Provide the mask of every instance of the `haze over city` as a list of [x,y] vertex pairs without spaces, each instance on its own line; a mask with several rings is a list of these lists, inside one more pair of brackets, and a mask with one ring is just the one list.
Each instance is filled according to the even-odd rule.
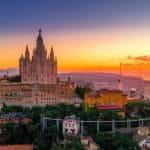
[[37,34],[39,27],[43,30],[42,34],[45,41],[46,48],[49,49],[53,46],[59,60],[59,72],[106,72],[119,73],[119,63],[128,64],[124,66],[126,74],[142,75],[145,79],[149,79],[150,57],[150,8],[149,10],[150,1],[146,0],[128,0],[124,1],[116,0],[112,0],[108,1],[104,0],[60,0],[31,0],[15,0],[11,1],[5,0],[0,1],[0,51],[0,61],[1,59],[0,67],[1,69],[14,68],[18,68],[18,59],[21,53],[25,51],[25,47],[28,43],[31,52],[34,48],[35,44],[34,38]]
[[0,150],[146,150],[150,149],[150,41],[150,0],[0,0]]

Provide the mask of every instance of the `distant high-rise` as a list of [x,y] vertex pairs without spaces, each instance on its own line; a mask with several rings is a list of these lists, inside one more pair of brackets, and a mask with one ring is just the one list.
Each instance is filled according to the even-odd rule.
[[19,69],[21,77],[21,81],[24,83],[35,83],[52,84],[56,84],[57,74],[57,59],[54,55],[53,47],[51,47],[51,49],[50,54],[47,54],[47,51],[45,47],[41,33],[42,32],[40,28],[39,33],[39,34],[36,41],[36,46],[34,50],[33,51],[33,55],[31,58],[28,46],[26,46],[25,54],[24,55],[22,54],[19,60]]

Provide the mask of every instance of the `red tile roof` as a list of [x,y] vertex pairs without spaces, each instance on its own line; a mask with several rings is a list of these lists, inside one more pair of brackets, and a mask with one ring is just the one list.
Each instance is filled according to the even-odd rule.
[[0,150],[33,150],[33,145],[29,145],[27,144],[25,145],[8,145],[0,146]]
[[101,105],[96,107],[98,108],[96,109],[101,110],[115,110],[122,109],[122,107],[118,105]]

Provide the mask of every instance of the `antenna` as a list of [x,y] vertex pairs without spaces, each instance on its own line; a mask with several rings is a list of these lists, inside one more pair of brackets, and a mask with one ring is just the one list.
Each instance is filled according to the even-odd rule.
[[120,79],[122,76],[122,63],[120,63]]
[[123,91],[122,90],[122,63],[120,63],[120,79],[118,80],[119,82],[119,90]]

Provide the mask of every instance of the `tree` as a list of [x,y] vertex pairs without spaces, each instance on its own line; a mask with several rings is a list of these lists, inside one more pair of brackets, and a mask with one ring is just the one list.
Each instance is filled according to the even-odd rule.
[[3,104],[3,106],[1,110],[1,112],[7,113],[16,112],[23,112],[23,107],[19,106],[11,105],[13,106],[8,106],[5,104]]
[[90,92],[92,90],[88,87],[84,87],[84,88],[77,86],[75,90],[75,93],[82,99],[84,99],[84,96],[86,92]]
[[1,125],[2,133],[0,137],[0,145],[3,144],[31,144],[35,137],[36,137],[35,134],[36,131],[37,132],[38,134],[39,129],[35,129],[37,130],[35,131],[34,131],[34,135],[33,132],[31,129],[29,129],[30,127],[29,123],[28,125],[22,124],[18,124],[8,123],[10,124],[6,124],[2,126]]
[[14,76],[9,77],[6,79],[10,82],[21,82],[21,76],[20,75],[16,75]]
[[54,149],[57,150],[85,150],[84,146],[81,144],[80,139],[76,138],[72,138],[68,140],[63,144],[58,144],[57,146],[55,145]]
[[31,110],[33,122],[38,123],[39,123],[39,122],[41,118],[41,116],[44,112],[44,108],[39,106],[35,106],[31,108],[33,109]]
[[149,116],[150,112],[150,104],[145,102],[136,102],[134,103],[128,103],[126,106],[126,113],[127,117],[132,118],[143,118]]
[[116,150],[139,150],[138,143],[133,140],[132,135],[126,134],[116,133],[115,135],[108,133],[100,133],[96,135],[95,140],[98,145],[99,143],[99,145],[102,149],[109,150],[113,149]]
[[100,111],[100,119],[103,120],[118,120],[122,119],[122,116],[118,115],[118,112],[111,110],[106,110],[104,111]]

